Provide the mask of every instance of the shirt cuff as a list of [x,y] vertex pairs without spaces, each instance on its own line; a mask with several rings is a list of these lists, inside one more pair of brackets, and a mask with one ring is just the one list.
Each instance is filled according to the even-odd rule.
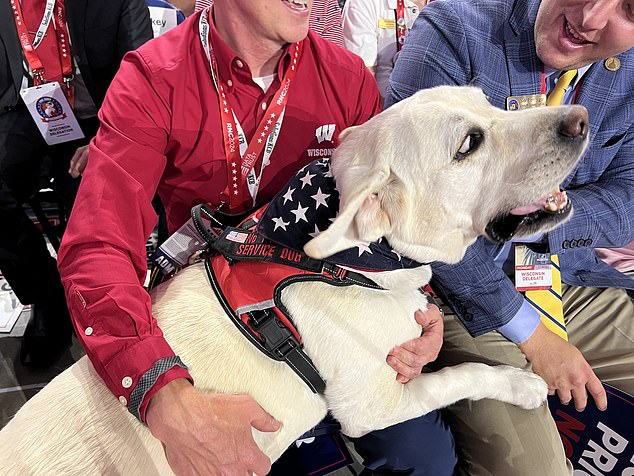
[[537,311],[524,299],[522,305],[513,318],[506,324],[498,328],[497,330],[508,339],[517,344],[520,344],[527,340],[533,333],[537,327],[540,321],[540,317]]
[[[129,411],[136,417],[143,422],[145,422],[147,408],[152,397],[162,388],[170,382],[179,378],[184,378],[189,380],[193,384],[193,380],[186,367],[177,356],[178,362],[175,361],[173,366],[170,367],[158,362],[144,376],[149,384],[149,388],[145,388],[143,393],[140,397],[140,401],[137,399],[133,408],[133,401],[132,395],[129,407]],[[169,367],[165,372],[161,373],[153,372],[158,364],[164,368]],[[136,392],[142,393],[137,385],[133,394]],[[164,361],[167,359],[161,359]]]

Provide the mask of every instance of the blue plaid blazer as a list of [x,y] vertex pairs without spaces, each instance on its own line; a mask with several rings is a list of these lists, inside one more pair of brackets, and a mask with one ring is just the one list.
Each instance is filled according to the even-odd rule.
[[[588,109],[590,120],[590,147],[576,169],[561,185],[567,192],[574,206],[574,214],[571,220],[548,234],[550,249],[560,257],[562,281],[579,286],[634,288],[634,281],[599,260],[593,251],[593,247],[620,247],[634,239],[634,50],[618,55],[622,67],[615,72],[608,71],[601,60],[594,64],[585,75],[577,101]],[[496,107],[504,108],[507,96],[539,93],[542,65],[536,55],[533,28],[540,0],[436,0],[423,9],[407,39],[390,78],[386,100],[386,107],[422,89],[444,84],[455,85],[471,84],[480,87]],[[437,264],[433,266],[435,287],[452,306],[471,334],[475,336],[500,327],[513,318],[521,306],[523,297],[515,290],[511,281],[492,261],[499,247],[481,237],[467,252],[463,260],[455,265]]]

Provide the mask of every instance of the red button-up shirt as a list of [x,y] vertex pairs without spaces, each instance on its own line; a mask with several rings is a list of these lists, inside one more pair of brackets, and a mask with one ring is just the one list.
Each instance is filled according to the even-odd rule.
[[[174,354],[152,315],[150,298],[142,286],[146,273],[145,243],[157,220],[151,202],[157,189],[164,204],[170,231],[174,231],[188,219],[191,207],[204,201],[217,206],[227,181],[226,161],[217,94],[211,79],[210,68],[198,35],[198,17],[197,13],[182,25],[127,55],[109,90],[100,112],[101,128],[90,146],[88,163],[59,254],[59,267],[77,334],[96,370],[113,394],[125,403],[142,376],[158,361]],[[269,200],[299,168],[312,160],[330,155],[340,132],[348,126],[363,123],[380,110],[380,97],[373,78],[359,58],[310,32],[303,45],[303,52],[289,97],[282,127],[269,166],[265,168],[258,196],[259,203]],[[250,139],[280,83],[290,59],[288,49],[280,61],[276,78],[266,94],[252,80],[248,66],[222,40],[212,24],[209,37],[219,62],[219,75],[246,136]],[[184,368],[177,366],[164,373],[144,398],[140,408],[141,418],[151,396],[163,385],[175,378],[192,378]],[[251,200],[246,184],[242,184],[245,200]]]

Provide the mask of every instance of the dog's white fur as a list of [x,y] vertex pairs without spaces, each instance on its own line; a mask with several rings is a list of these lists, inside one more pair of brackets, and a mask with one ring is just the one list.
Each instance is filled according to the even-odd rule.
[[[415,310],[426,307],[426,299],[416,289],[430,279],[429,267],[372,274],[372,278],[388,290],[379,291],[360,287],[334,287],[316,282],[295,283],[284,290],[282,297],[304,339],[305,348],[328,385],[324,396],[314,394],[286,364],[270,360],[250,344],[228,319],[210,289],[202,265],[191,266],[153,292],[153,311],[169,343],[188,365],[199,389],[204,392],[248,393],[284,425],[276,434],[253,432],[264,452],[274,460],[299,436],[319,422],[330,408],[347,435],[356,436],[444,407],[460,399],[494,398],[530,409],[539,406],[546,396],[547,386],[536,374],[513,368],[470,363],[423,374],[405,385],[395,382],[395,372],[384,361],[394,346],[419,336],[421,329],[414,320]],[[552,108],[510,113],[491,107],[478,89],[443,87],[421,92],[391,108],[364,125],[347,131],[331,162],[342,200],[340,215],[330,228],[306,245],[307,253],[321,258],[360,242],[386,236],[397,251],[420,261],[457,261],[494,216],[541,197],[567,176],[586,143],[562,140],[556,132],[562,119],[570,114],[584,114],[580,108]],[[55,379],[25,405],[0,434],[0,466],[3,474],[171,474],[160,443],[112,396],[85,357]],[[464,160],[453,160],[456,152],[474,127],[483,133],[484,143]]]

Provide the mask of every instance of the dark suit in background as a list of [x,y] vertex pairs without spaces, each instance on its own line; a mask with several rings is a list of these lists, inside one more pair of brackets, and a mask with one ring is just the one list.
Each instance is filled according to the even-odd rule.
[[[33,305],[33,316],[25,334],[21,356],[23,363],[42,366],[51,364],[58,352],[70,342],[71,330],[69,317],[55,261],[49,255],[43,237],[24,212],[23,204],[39,189],[43,172],[52,179],[53,187],[66,206],[71,206],[79,182],[68,175],[69,162],[77,147],[84,145],[94,136],[99,125],[96,113],[125,53],[138,47],[153,36],[147,7],[143,0],[65,0],[65,10],[71,42],[71,49],[85,87],[75,84],[77,98],[74,106],[90,104],[88,111],[77,115],[86,139],[50,146],[46,144],[19,95],[25,75],[24,59],[9,0],[0,0],[0,267],[1,271],[22,303]],[[40,2],[44,5],[44,0],[22,0],[23,5],[27,2]]]

